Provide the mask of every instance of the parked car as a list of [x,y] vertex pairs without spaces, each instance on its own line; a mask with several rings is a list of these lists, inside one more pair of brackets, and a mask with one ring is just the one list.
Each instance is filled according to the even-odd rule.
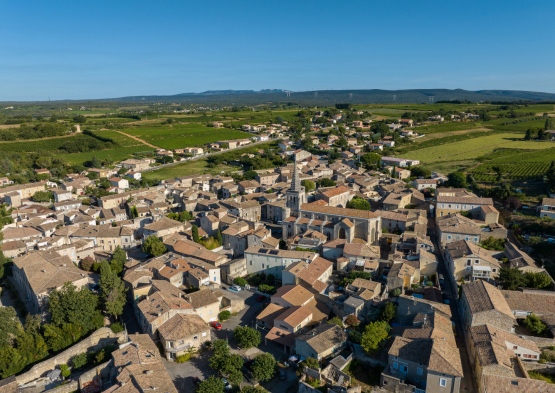
[[209,324],[213,327],[213,328],[217,330],[221,330],[222,326],[219,322],[214,321]]
[[286,378],[286,373],[284,369],[280,369],[279,372],[279,379],[283,381],[286,380],[287,376]]
[[441,274],[438,275],[440,285],[443,287],[444,285],[444,276]]
[[259,295],[257,299],[257,302],[261,302],[265,300],[266,298],[265,296],[261,295]]
[[550,238],[547,239],[547,242],[551,243],[555,243],[555,238],[550,237]]
[[238,285],[234,285],[232,288],[236,290],[238,292],[240,292],[242,288]]

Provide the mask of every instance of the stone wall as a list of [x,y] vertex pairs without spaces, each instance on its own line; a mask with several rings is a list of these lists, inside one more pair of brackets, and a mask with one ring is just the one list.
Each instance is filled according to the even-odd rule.
[[[83,391],[84,387],[92,381],[96,379],[105,380],[109,378],[112,367],[112,359],[106,362],[97,366],[81,375],[79,379],[79,388]],[[102,383],[99,384],[102,386]]]
[[16,377],[17,381],[19,385],[30,382],[42,376],[47,372],[55,369],[57,365],[71,363],[71,359],[78,354],[91,351],[96,351],[104,347],[112,344],[116,345],[124,340],[125,331],[116,334],[112,332],[110,328],[104,327],[94,332],[88,337],[55,356],[44,361],[34,365],[29,371]]
[[542,364],[534,362],[527,362],[523,361],[522,363],[523,367],[526,371],[534,371],[539,372],[545,374],[555,374],[555,363],[548,363]]
[[519,336],[524,338],[525,339],[534,342],[540,349],[545,349],[552,346],[555,346],[555,339],[531,336],[523,335],[525,336],[520,335]]
[[79,385],[78,381],[73,381],[73,382],[63,385],[57,387],[47,391],[50,393],[68,393],[76,391],[79,389]]

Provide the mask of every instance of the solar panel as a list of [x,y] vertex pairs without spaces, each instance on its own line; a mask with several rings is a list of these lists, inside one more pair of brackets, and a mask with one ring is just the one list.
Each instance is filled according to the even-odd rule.
[[261,249],[260,248],[259,253],[264,254],[268,252],[270,250],[266,249]]
[[269,253],[269,254],[274,255],[278,255],[279,253],[279,251],[277,250],[271,250]]

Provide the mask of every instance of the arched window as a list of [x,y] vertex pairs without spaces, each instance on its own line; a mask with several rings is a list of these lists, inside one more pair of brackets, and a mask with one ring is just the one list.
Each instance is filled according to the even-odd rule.
[[344,229],[342,228],[340,228],[339,231],[339,239],[344,239],[346,238],[346,234]]

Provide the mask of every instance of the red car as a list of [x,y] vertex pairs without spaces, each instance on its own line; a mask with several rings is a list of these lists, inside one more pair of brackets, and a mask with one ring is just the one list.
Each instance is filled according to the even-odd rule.
[[261,295],[259,295],[257,299],[257,302],[261,302],[265,300],[266,298],[265,296]]
[[212,327],[216,329],[217,330],[221,330],[222,326],[219,322],[214,321],[210,323]]

